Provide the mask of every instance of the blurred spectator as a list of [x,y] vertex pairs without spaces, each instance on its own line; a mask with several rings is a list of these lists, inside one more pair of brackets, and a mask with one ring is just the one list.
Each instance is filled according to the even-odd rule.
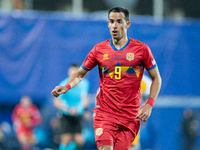
[[39,111],[36,105],[33,104],[31,98],[27,96],[22,96],[24,97],[21,97],[20,103],[16,105],[12,113],[12,120],[14,124],[15,128],[15,131],[22,150],[31,150],[32,146],[36,144],[37,142],[37,141],[34,134],[34,129],[36,125],[40,124],[41,120],[41,116]]
[[0,125],[0,148],[3,147],[3,141],[4,137],[3,132],[1,128],[1,123]]
[[2,123],[1,121],[0,128],[0,150],[11,149],[19,148],[19,144],[17,139],[12,129],[12,127],[9,122],[5,121],[3,121]]
[[[61,142],[59,146],[59,150],[64,150],[68,149],[72,150],[76,148],[80,148],[83,147],[84,143],[84,139],[82,133],[82,117],[83,117],[87,120],[89,120],[91,116],[89,112],[88,110],[87,112],[88,102],[89,98],[88,100],[89,83],[87,79],[83,79],[79,85],[71,90],[65,94],[63,94],[54,100],[55,107],[58,108],[59,112],[60,121],[61,127]],[[79,64],[72,64],[69,69],[68,71],[68,75],[70,76],[76,72],[79,68]],[[59,85],[64,86],[68,80],[70,78],[68,77],[62,81]]]
[[196,147],[196,143],[198,135],[198,124],[199,126],[198,121],[197,114],[194,113],[192,109],[188,109],[188,108],[184,110],[183,117],[183,125],[182,123],[183,128],[184,140],[184,144],[185,144],[183,149],[186,150],[197,150]]
[[54,147],[55,148],[59,146],[60,142],[60,137],[61,131],[60,126],[60,122],[58,118],[52,118],[50,122],[50,124],[52,136],[51,136],[53,140],[54,144],[53,148]]
[[23,0],[13,0],[13,3],[14,9],[21,10],[25,9],[24,8],[23,4]]

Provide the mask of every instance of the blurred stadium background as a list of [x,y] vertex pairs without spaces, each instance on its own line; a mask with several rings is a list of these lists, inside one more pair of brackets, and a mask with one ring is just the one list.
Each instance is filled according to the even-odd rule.
[[[35,104],[39,107],[43,117],[43,122],[37,129],[36,133],[39,140],[38,148],[53,148],[52,142],[53,134],[50,123],[52,118],[56,117],[56,111],[52,103],[51,91],[67,74],[67,70],[71,62],[76,62],[81,63],[95,44],[110,38],[109,31],[107,27],[107,13],[108,9],[114,6],[122,6],[128,8],[131,13],[131,20],[132,24],[128,31],[128,36],[139,40],[147,44],[151,49],[158,64],[163,81],[161,91],[158,98],[146,128],[147,133],[140,143],[152,150],[179,150],[183,149],[183,132],[182,123],[184,110],[188,108],[192,109],[198,116],[198,122],[195,124],[198,130],[197,149],[200,149],[200,131],[199,124],[200,102],[200,80],[199,76],[200,72],[199,58],[200,54],[200,0],[192,0],[188,1],[184,0],[125,0],[127,1],[114,0],[22,0],[23,5],[20,5],[20,0],[0,0],[0,121],[1,129],[0,144],[9,149],[18,149],[18,145],[13,130],[11,118],[11,113],[14,106],[18,103],[21,96],[26,94],[31,96]],[[99,84],[98,70],[96,66],[86,77],[91,82],[90,95],[90,111],[94,108],[95,94]],[[86,141],[85,149],[95,149],[95,144],[93,134],[92,122],[84,122],[84,133]]]

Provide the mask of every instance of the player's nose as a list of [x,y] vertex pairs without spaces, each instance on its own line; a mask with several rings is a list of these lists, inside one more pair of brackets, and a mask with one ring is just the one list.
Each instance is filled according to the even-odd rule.
[[117,28],[117,22],[114,22],[113,24],[113,28]]

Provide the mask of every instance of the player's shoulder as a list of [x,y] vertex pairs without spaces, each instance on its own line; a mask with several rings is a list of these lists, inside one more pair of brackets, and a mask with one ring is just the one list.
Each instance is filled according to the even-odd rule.
[[146,44],[138,40],[131,38],[130,39],[130,43],[134,45],[140,45],[142,46],[146,45]]
[[99,43],[98,43],[94,46],[99,47],[105,46],[110,44],[110,39],[107,40]]

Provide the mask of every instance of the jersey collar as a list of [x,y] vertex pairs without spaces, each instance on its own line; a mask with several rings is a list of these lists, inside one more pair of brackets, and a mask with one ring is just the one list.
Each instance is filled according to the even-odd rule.
[[130,42],[130,38],[128,36],[128,42],[120,49],[119,50],[113,45],[112,40],[111,38],[110,43],[110,44],[113,50],[117,51],[121,51],[126,48],[126,47]]

